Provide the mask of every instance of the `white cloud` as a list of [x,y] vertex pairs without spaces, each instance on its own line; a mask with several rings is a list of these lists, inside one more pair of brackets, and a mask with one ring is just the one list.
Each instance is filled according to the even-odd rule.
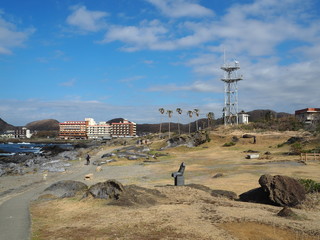
[[132,76],[134,77],[130,77],[119,80],[119,82],[127,82],[125,83],[133,82],[138,80],[143,79],[146,77],[144,76]]
[[214,12],[210,9],[204,7],[196,3],[196,1],[190,0],[145,0],[148,2],[156,6],[165,15],[173,18],[188,17],[200,17],[213,16]]
[[0,12],[0,54],[12,54],[12,49],[18,47],[23,47],[25,42],[27,41],[30,36],[31,35],[35,32],[35,28],[28,28],[24,30],[18,30],[16,25],[6,20],[1,16],[2,12]]
[[59,85],[65,87],[73,87],[75,85],[76,81],[77,80],[73,78],[68,81],[60,83]]
[[190,85],[184,85],[178,86],[175,84],[174,83],[166,85],[160,85],[151,87],[146,91],[155,92],[159,91],[163,92],[180,91],[185,91],[204,92],[222,92],[223,90],[219,88],[218,84],[215,83],[217,82],[199,81],[196,81]]
[[[264,56],[276,53],[276,47],[280,44],[290,41],[298,41],[310,43],[314,43],[315,39],[319,39],[319,24],[310,24],[305,16],[306,14],[301,10],[295,10],[296,6],[304,5],[296,0],[287,0],[283,2],[261,0],[251,4],[235,5],[230,7],[225,15],[209,19],[193,21],[170,21],[165,23],[158,20],[148,21],[142,21],[139,25],[131,26],[113,26],[109,28],[102,43],[108,43],[114,41],[119,41],[124,43],[122,50],[129,51],[136,51],[144,49],[157,50],[173,50],[191,48],[197,48],[204,46],[223,43],[227,46],[229,51],[238,54],[244,53],[253,56]],[[179,1],[147,0],[157,6],[163,11],[168,8],[172,13],[177,12],[173,9],[179,5],[179,9],[193,4],[200,6],[192,1]],[[303,24],[296,20],[305,19]],[[287,13],[279,14],[283,12]]]
[[114,26],[110,27],[104,38],[100,43],[106,43],[114,41],[122,41],[128,44],[121,49],[127,51],[136,51],[142,49],[164,50],[168,49],[172,49],[174,47],[170,43],[161,41],[164,37],[168,30],[157,20],[150,21],[142,21],[139,26]]
[[109,15],[105,12],[99,11],[93,11],[87,10],[86,6],[82,6],[78,5],[71,8],[72,12],[73,11],[67,18],[66,22],[70,25],[75,27],[82,31],[89,32],[96,32],[106,27],[106,23],[104,19],[104,18]]

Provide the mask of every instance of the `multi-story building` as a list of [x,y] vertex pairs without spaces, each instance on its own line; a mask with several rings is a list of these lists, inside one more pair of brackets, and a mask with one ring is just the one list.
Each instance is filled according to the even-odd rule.
[[59,137],[65,139],[87,139],[87,122],[85,121],[66,121],[62,123],[59,123]]
[[99,122],[98,124],[91,118],[85,118],[85,121],[67,121],[59,124],[60,130],[59,137],[65,139],[108,139],[112,137],[132,137],[136,136],[136,123],[131,122],[125,119],[117,123]]
[[310,124],[315,123],[320,121],[320,108],[304,108],[306,109],[296,110],[295,112],[295,116],[302,122],[307,123],[305,124]]
[[125,120],[118,122],[120,123],[111,123],[111,133],[112,137],[131,137],[136,136],[136,123],[128,121],[127,119],[123,119]]
[[107,139],[111,138],[111,135],[110,131],[111,127],[109,123],[105,122],[99,122],[99,124],[95,124],[97,123],[91,118],[85,118],[86,122],[88,122],[87,129],[87,137],[90,139]]
[[15,138],[31,138],[32,134],[31,134],[30,130],[25,127],[18,127],[18,128],[14,130],[14,134]]

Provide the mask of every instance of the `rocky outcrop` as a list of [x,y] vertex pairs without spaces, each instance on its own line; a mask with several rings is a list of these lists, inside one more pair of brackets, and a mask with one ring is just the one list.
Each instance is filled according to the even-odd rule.
[[262,175],[259,180],[259,183],[264,191],[269,194],[269,199],[275,203],[281,206],[295,206],[305,200],[306,194],[304,187],[295,179],[287,176],[275,175],[277,176],[266,175]]
[[52,195],[58,198],[74,197],[75,196],[78,194],[80,194],[82,195],[87,191],[88,187],[87,185],[81,182],[77,181],[67,180],[62,180],[64,181],[60,181],[53,184],[49,187],[45,189],[44,194],[45,195]]
[[109,180],[107,181],[98,183],[92,186],[88,189],[87,196],[90,194],[91,195],[95,198],[108,199],[119,199],[120,195],[124,192],[124,188],[122,184],[119,182],[115,180]]
[[282,206],[288,206],[292,207],[297,205],[303,201],[306,197],[306,193],[304,187],[295,179],[287,176],[275,175],[277,176],[266,175],[262,175],[259,180],[261,187],[249,191],[240,195],[240,200],[250,202],[262,203],[275,205]]
[[194,133],[193,133],[190,135],[184,135],[174,136],[167,141],[167,146],[164,148],[163,149],[175,147],[180,146],[195,147],[200,145],[206,142],[210,141],[209,137],[207,132],[203,131],[198,131]]

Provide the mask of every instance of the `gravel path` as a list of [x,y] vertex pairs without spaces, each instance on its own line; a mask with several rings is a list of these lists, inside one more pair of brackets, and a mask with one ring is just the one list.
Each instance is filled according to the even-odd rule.
[[[129,166],[109,166],[103,167],[103,171],[99,172],[96,172],[96,166],[92,165],[86,166],[83,161],[73,165],[70,170],[66,173],[55,174],[51,176],[45,181],[38,178],[42,176],[34,177],[34,180],[27,184],[20,184],[20,186],[10,190],[5,194],[0,195],[0,240],[19,240],[30,239],[30,228],[31,224],[29,210],[29,202],[37,198],[45,189],[53,183],[62,180],[71,180],[84,181],[84,176],[87,174],[92,173],[94,176],[93,180],[85,183],[89,185],[93,184],[99,181],[103,181],[109,179],[116,179],[123,182],[125,184],[132,183],[132,180],[128,180],[128,178],[134,178],[142,179],[150,173],[147,167],[138,164],[134,164]],[[112,150],[100,152],[97,155],[92,157],[92,161],[104,154]]]

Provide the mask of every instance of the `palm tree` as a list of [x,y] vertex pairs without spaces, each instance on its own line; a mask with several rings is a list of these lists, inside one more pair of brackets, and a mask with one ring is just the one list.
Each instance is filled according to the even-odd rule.
[[[189,110],[187,113],[190,118],[192,118],[193,113],[194,112]],[[190,121],[189,123],[189,136],[190,134]]]
[[213,112],[209,112],[207,115],[208,121],[208,129],[210,126],[210,124],[214,118],[214,113]]
[[[162,120],[162,116],[161,117],[160,126],[159,135],[159,139],[161,136],[161,132]],[[165,111],[164,108],[159,108],[159,112],[162,114],[160,115],[163,115]]]
[[199,109],[194,109],[194,113],[195,113],[197,117],[196,122],[196,131],[198,131],[198,121],[199,113]]
[[182,109],[181,108],[177,108],[176,111],[179,115],[178,116],[178,130],[180,136],[180,116],[182,112]]
[[171,110],[167,110],[166,114],[167,112],[169,119],[169,140],[170,138],[170,119],[172,115],[173,111]]

